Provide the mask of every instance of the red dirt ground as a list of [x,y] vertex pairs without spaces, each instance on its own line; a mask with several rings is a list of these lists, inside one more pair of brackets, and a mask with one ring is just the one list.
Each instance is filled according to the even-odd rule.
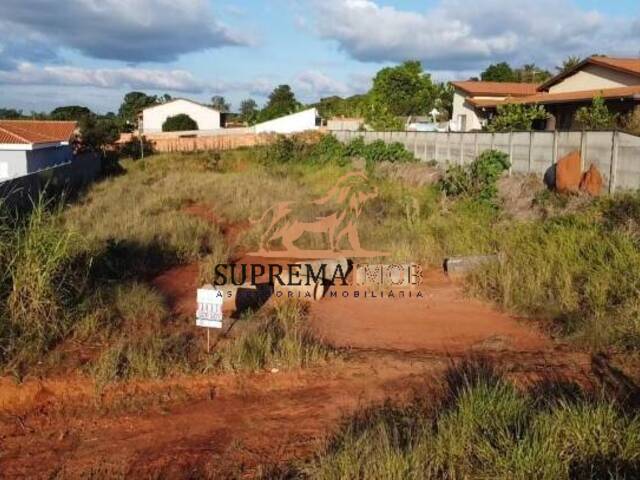
[[[464,296],[460,284],[439,271],[431,271],[424,275],[424,282],[410,297],[398,298],[398,291],[394,292],[397,298],[362,298],[363,289],[359,298],[355,298],[353,288],[345,287],[336,287],[337,298],[327,297],[322,301],[312,305],[312,325],[316,333],[330,344],[341,347],[388,349],[406,351],[429,351],[440,354],[457,353],[471,349],[479,349],[526,351],[537,351],[550,347],[550,342],[530,325],[525,325],[512,316],[502,313],[479,301]],[[415,297],[418,289],[424,294],[422,298]],[[342,297],[343,291],[348,297]]]
[[[348,348],[343,357],[324,366],[301,371],[244,375],[212,375],[115,385],[100,394],[86,377],[32,380],[18,386],[8,378],[0,379],[0,476],[6,478],[123,478],[250,478],[259,475],[261,466],[282,465],[311,456],[338,426],[343,417],[386,399],[401,401],[418,392],[437,388],[437,377],[452,359],[474,352],[490,356],[519,382],[545,375],[566,376],[588,384],[589,357],[564,350],[529,326],[476,300],[465,298],[459,285],[437,271],[425,275],[424,298],[384,299],[326,298],[311,307],[311,326],[316,333],[333,345]],[[152,282],[162,292],[176,315],[194,315],[198,272],[197,264],[170,269]],[[218,224],[207,208],[192,204],[187,211]]]

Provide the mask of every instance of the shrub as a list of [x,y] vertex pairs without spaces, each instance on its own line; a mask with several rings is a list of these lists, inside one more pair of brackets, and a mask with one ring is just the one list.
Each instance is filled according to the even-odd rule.
[[547,118],[548,114],[542,105],[534,106],[528,106],[521,104],[508,103],[497,106],[497,114],[490,122],[487,129],[492,132],[527,131],[531,130],[535,121],[543,120]]
[[268,162],[281,163],[302,162],[307,161],[310,153],[310,147],[300,136],[294,135],[289,136],[283,135],[278,135],[275,141],[269,145],[266,151],[266,159]]
[[198,130],[198,125],[196,121],[186,114],[179,114],[177,115],[168,117],[165,121],[162,126],[162,132],[185,131]]
[[603,98],[601,97],[594,97],[591,106],[580,107],[575,114],[575,121],[579,127],[585,130],[599,130],[610,129],[615,126],[617,116],[609,111]]
[[413,155],[399,142],[388,144],[381,139],[366,145],[362,137],[358,137],[347,144],[343,144],[331,135],[323,135],[318,141],[308,141],[299,135],[288,136],[280,135],[274,143],[270,145],[266,153],[267,160],[279,163],[288,163],[292,162],[321,164],[332,162],[343,165],[353,158],[364,158],[368,167],[381,162],[406,162],[415,161]]
[[222,369],[233,371],[256,371],[267,368],[299,368],[323,361],[328,358],[330,351],[312,336],[305,323],[306,315],[306,308],[302,302],[280,302],[256,328],[248,331],[238,338],[225,345],[217,353],[218,357],[217,362]]
[[442,189],[446,194],[451,196],[468,195],[483,201],[494,202],[497,192],[496,182],[504,171],[508,170],[510,166],[508,155],[503,152],[494,150],[488,150],[483,152],[470,164],[464,167],[456,165],[448,168],[440,184]]

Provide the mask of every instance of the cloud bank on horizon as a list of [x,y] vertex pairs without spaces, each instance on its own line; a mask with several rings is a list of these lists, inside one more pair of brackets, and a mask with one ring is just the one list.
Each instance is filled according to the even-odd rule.
[[508,0],[487,0],[481,1],[443,0],[430,2],[377,0],[246,0],[240,8],[232,3],[192,0],[3,0],[0,6],[0,85],[0,106],[26,106],[23,93],[32,88],[57,90],[57,102],[66,95],[76,103],[91,103],[90,89],[102,89],[112,93],[114,110],[123,92],[130,89],[209,96],[216,92],[238,99],[251,95],[263,98],[279,83],[289,83],[305,101],[329,95],[348,95],[366,90],[371,73],[386,65],[417,58],[439,79],[464,78],[477,73],[491,63],[505,60],[515,64],[532,63],[551,68],[568,55],[585,56],[594,53],[639,56],[640,6],[630,1],[617,4],[617,10],[586,0],[543,0],[526,5]]

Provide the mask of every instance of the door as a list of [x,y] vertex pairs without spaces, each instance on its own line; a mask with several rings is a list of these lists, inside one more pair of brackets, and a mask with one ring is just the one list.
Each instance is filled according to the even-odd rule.
[[460,131],[464,132],[467,131],[467,124],[466,126],[467,120],[467,116],[465,115],[459,115],[458,118],[458,123]]

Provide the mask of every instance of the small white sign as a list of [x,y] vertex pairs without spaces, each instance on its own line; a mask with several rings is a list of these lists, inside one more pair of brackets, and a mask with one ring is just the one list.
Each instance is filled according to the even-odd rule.
[[222,328],[222,324],[223,318],[222,314],[223,296],[221,291],[216,289],[210,285],[205,285],[204,287],[197,290],[197,301],[196,324],[198,326],[208,328]]

